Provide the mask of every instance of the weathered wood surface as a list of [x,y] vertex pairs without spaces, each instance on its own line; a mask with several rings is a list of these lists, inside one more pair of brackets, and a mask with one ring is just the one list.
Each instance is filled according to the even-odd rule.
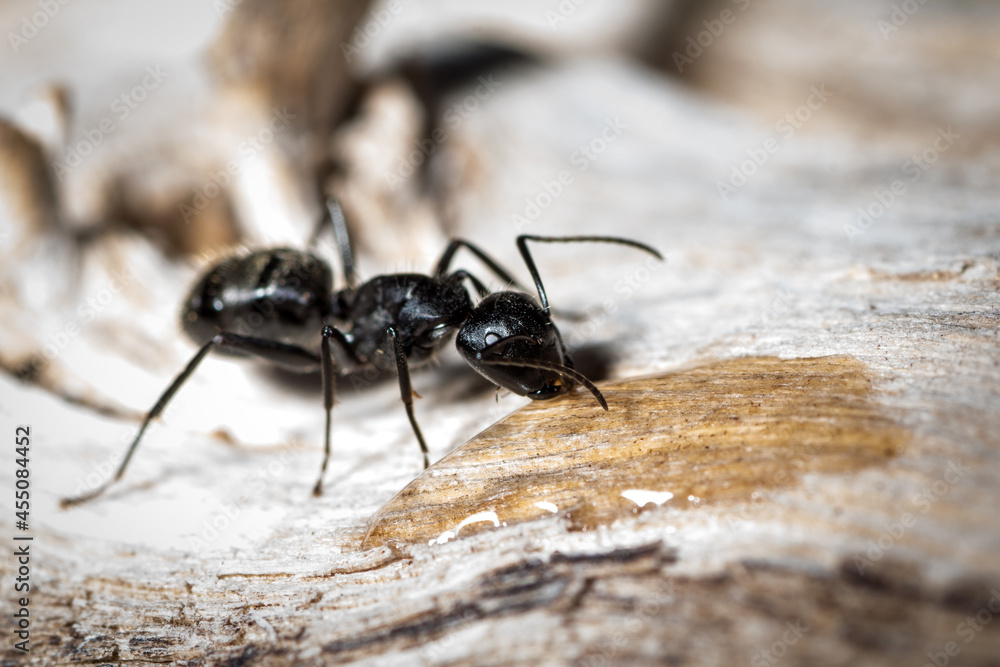
[[[334,417],[335,443],[326,496],[309,498],[323,432],[318,387],[228,360],[209,359],[144,443],[122,483],[95,503],[60,512],[57,500],[103,478],[117,461],[136,424],[55,397],[45,385],[126,413],[145,410],[194,350],[178,334],[176,305],[197,273],[197,261],[170,258],[140,235],[114,234],[89,246],[78,267],[33,244],[3,251],[3,362],[18,369],[53,343],[59,353],[38,368],[44,386],[0,376],[2,432],[32,424],[32,651],[26,657],[11,650],[12,557],[3,560],[4,664],[195,662],[207,664],[720,664],[998,664],[1000,596],[1000,340],[1000,205],[995,124],[1000,89],[979,78],[931,77],[932,54],[947,52],[957,71],[980,71],[998,49],[990,36],[999,19],[990,5],[923,6],[885,38],[876,21],[892,19],[892,3],[809,3],[801,9],[764,1],[749,3],[681,77],[669,76],[608,52],[564,56],[539,66],[494,72],[498,85],[433,153],[454,231],[483,245],[525,279],[512,240],[517,233],[625,235],[659,247],[668,261],[654,265],[622,248],[542,247],[535,254],[554,304],[584,317],[560,320],[564,336],[586,372],[601,376],[612,406],[605,415],[585,392],[515,414],[475,442],[496,454],[497,439],[517,434],[510,456],[575,428],[579,437],[634,446],[645,402],[650,433],[667,445],[707,439],[689,473],[626,475],[604,446],[560,480],[584,503],[599,493],[623,510],[580,523],[542,508],[538,520],[458,525],[474,511],[504,512],[503,491],[534,490],[530,458],[494,465],[516,473],[508,487],[433,511],[431,501],[392,497],[420,474],[420,459],[392,382],[345,378]],[[385,176],[412,145],[400,130],[401,149],[352,191],[362,249],[361,275],[430,267],[447,234],[428,223],[435,206],[420,198],[415,176],[393,190]],[[417,409],[435,461],[528,401],[492,392],[452,353],[416,377]],[[344,152],[407,104],[405,91],[387,82],[339,140]],[[379,212],[430,234],[410,256],[397,245],[379,255]],[[454,491],[457,452],[414,482],[427,493]],[[1,528],[5,541],[14,534],[10,466],[4,463]],[[410,540],[400,502],[413,502],[412,520],[430,515],[433,530]],[[662,504],[632,514],[629,478]],[[726,3],[672,33],[697,36]],[[798,419],[811,459],[799,467],[793,447]],[[385,543],[363,544],[383,506]],[[836,467],[820,451],[869,451]],[[757,480],[731,496],[714,487],[738,479]],[[747,172],[746,183],[719,195],[735,168]],[[680,489],[705,489],[705,500],[680,502]],[[789,113],[802,115],[791,135],[776,124]],[[754,438],[781,444],[770,459]],[[751,451],[742,459],[734,454],[743,437]],[[826,83],[827,102],[808,97]],[[666,385],[690,389],[674,401]],[[801,380],[799,395],[780,379]],[[763,148],[767,159],[744,167]],[[551,433],[537,415],[554,417]]]

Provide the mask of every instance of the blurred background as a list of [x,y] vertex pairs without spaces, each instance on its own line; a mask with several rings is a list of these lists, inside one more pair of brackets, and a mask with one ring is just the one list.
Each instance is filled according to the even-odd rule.
[[[179,308],[191,285],[212,261],[247,248],[305,246],[331,194],[343,203],[363,279],[382,273],[429,270],[453,235],[476,242],[529,283],[512,239],[518,234],[616,234],[660,247],[668,261],[653,268],[621,248],[546,248],[535,256],[554,304],[568,314],[562,333],[596,380],[660,373],[738,355],[817,356],[846,353],[866,363],[887,406],[937,446],[914,450],[880,481],[842,480],[850,523],[894,516],[911,486],[936,475],[942,452],[980,462],[984,477],[949,495],[938,518],[911,532],[913,557],[936,583],[994,570],[979,557],[995,549],[996,387],[997,290],[1000,262],[1000,5],[986,0],[618,0],[551,0],[492,3],[451,0],[343,0],[126,2],[122,0],[6,0],[0,4],[0,410],[4,422],[36,425],[36,525],[49,539],[50,576],[75,567],[82,574],[59,589],[72,598],[125,551],[185,555],[193,570],[219,555],[246,563],[292,552],[335,559],[357,548],[365,520],[421,470],[395,385],[341,382],[328,496],[314,505],[306,502],[323,438],[318,382],[223,359],[206,361],[141,447],[121,487],[100,503],[60,513],[57,498],[91,488],[117,463],[140,418],[195,351],[180,329]],[[436,369],[415,375],[418,414],[436,460],[527,401],[493,393],[449,350]],[[805,548],[800,528],[731,543],[703,524],[677,535],[707,569],[756,549],[785,558],[836,559],[863,547],[869,533],[847,531]],[[853,643],[834,630],[799,654],[806,663],[923,658],[922,625],[912,622],[894,635]],[[703,645],[684,654],[720,663],[753,658],[772,629],[765,621],[709,660]],[[196,548],[205,524],[238,497],[243,511],[230,529]],[[619,654],[657,659],[666,653],[659,625]],[[259,496],[246,499],[245,486],[271,456],[283,462]],[[533,654],[578,659],[596,652],[568,641]],[[326,240],[319,247],[337,271],[336,249]],[[964,655],[988,660],[986,643]]]

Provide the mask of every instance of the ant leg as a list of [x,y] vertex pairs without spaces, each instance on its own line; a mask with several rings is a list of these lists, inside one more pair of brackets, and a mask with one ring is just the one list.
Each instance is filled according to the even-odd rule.
[[175,394],[193,373],[204,358],[215,347],[228,348],[257,356],[292,370],[306,371],[316,367],[321,362],[315,355],[300,347],[269,340],[253,338],[231,333],[219,333],[203,345],[161,396],[146,416],[114,476],[92,491],[78,497],[61,499],[60,503],[62,508],[88,501],[102,494],[105,490],[122,477],[126,468],[150,422],[161,414]]
[[322,216],[308,242],[308,247],[313,248],[317,242],[320,235],[328,222],[332,227],[340,255],[344,281],[347,287],[352,288],[356,286],[357,281],[353,251],[342,207],[336,198],[331,197],[326,200],[327,214]]
[[453,257],[459,248],[464,247],[471,252],[502,280],[520,290],[525,291],[524,287],[493,259],[477,246],[463,239],[452,239],[449,243],[436,265],[435,276],[440,277],[445,275]]
[[413,409],[413,392],[405,353],[398,335],[394,327],[390,326],[386,330],[387,334],[392,338],[401,394],[409,421],[416,436],[423,455],[424,470],[429,467],[429,455],[427,446],[415,417]]
[[343,350],[350,350],[349,343],[343,333],[328,324],[323,330],[321,345],[321,371],[325,419],[324,455],[319,476],[312,492],[312,496],[321,496],[323,488],[323,478],[326,472],[331,453],[331,416],[335,398],[336,378],[334,364],[330,342],[331,338],[335,338]]
[[662,255],[655,249],[645,244],[625,238],[606,236],[582,236],[552,237],[528,235],[517,236],[516,243],[535,284],[543,310],[547,313],[551,312],[548,301],[540,276],[526,244],[528,240],[540,242],[596,242],[611,243],[629,246],[645,251],[662,260]]
[[480,297],[481,298],[489,294],[489,291],[484,284],[473,275],[464,270],[458,270],[452,274],[452,277],[456,279],[460,282],[467,279],[472,283]]

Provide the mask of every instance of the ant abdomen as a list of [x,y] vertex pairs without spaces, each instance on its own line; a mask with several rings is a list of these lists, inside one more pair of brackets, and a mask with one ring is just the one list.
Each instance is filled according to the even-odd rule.
[[182,311],[182,323],[185,331],[194,342],[202,345],[221,331],[318,349],[319,333],[331,309],[330,294],[332,272],[328,264],[311,253],[287,248],[278,248],[227,258],[210,269],[191,291]]

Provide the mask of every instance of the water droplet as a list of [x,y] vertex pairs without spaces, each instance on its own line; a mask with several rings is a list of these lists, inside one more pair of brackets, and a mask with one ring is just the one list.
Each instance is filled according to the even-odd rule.
[[482,511],[469,516],[464,519],[453,529],[445,530],[434,539],[429,541],[429,545],[440,544],[444,544],[457,536],[461,529],[471,524],[483,522],[491,522],[494,527],[500,527],[500,523],[497,514],[492,511]]
[[649,504],[660,506],[674,497],[673,493],[666,491],[661,492],[636,489],[629,489],[621,493],[621,496],[632,501],[641,508]]

